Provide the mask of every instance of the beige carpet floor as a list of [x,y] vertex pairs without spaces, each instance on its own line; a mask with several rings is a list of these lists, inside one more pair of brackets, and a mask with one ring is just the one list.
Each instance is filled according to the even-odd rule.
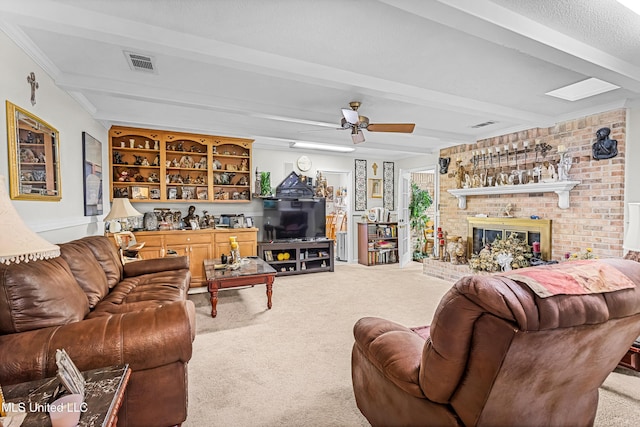
[[[220,291],[217,319],[211,318],[208,293],[189,296],[197,305],[197,333],[189,369],[189,417],[184,425],[188,427],[213,426],[368,426],[367,422],[357,409],[351,386],[350,363],[353,324],[362,316],[377,316],[390,319],[409,326],[428,324],[442,295],[450,288],[451,284],[422,274],[422,266],[416,263],[402,270],[397,265],[368,267],[356,264],[337,263],[335,273],[320,273],[276,278],[273,296],[273,309],[266,310],[265,285]],[[637,426],[640,419],[640,374],[620,367],[610,375],[601,389],[596,426]],[[587,349],[568,349],[568,351],[587,351]]]

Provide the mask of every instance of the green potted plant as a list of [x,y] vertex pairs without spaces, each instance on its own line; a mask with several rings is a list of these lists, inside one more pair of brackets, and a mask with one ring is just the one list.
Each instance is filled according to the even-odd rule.
[[419,188],[417,184],[411,182],[411,197],[409,207],[410,224],[411,228],[416,234],[416,246],[414,251],[413,258],[418,260],[428,256],[423,251],[425,240],[425,230],[430,218],[425,211],[432,205],[432,199],[428,191]]

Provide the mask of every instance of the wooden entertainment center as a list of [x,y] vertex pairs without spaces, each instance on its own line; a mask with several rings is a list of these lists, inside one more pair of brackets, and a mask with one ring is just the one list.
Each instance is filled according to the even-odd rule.
[[310,273],[326,271],[334,272],[334,240],[326,239],[318,240],[302,240],[271,242],[262,242],[258,243],[258,255],[274,268],[279,276]]

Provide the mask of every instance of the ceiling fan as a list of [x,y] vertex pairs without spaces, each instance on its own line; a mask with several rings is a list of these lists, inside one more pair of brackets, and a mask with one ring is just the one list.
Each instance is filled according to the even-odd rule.
[[354,144],[363,143],[365,140],[362,130],[365,129],[371,132],[386,132],[409,133],[413,132],[415,124],[411,123],[394,123],[378,124],[370,123],[368,117],[359,115],[358,110],[361,104],[359,101],[354,101],[349,103],[350,109],[344,108],[342,110],[343,117],[341,120],[341,129],[351,129],[351,136]]

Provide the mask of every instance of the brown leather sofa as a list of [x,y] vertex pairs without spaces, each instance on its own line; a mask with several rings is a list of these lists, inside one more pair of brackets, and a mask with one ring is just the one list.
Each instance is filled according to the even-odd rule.
[[60,245],[61,256],[54,259],[0,266],[0,383],[6,385],[54,376],[57,371],[55,360],[56,349],[65,349],[80,370],[85,370],[129,363],[132,373],[118,417],[118,426],[168,426],[182,423],[187,417],[187,364],[192,354],[192,345],[195,335],[195,309],[193,303],[186,299],[190,280],[188,258],[179,257],[145,260],[122,264],[113,243],[105,236],[91,236]]
[[504,275],[473,275],[459,280],[440,301],[430,327],[409,328],[388,320],[371,317],[359,319],[354,328],[355,342],[352,353],[352,381],[358,407],[373,426],[587,426],[593,424],[598,404],[598,388],[618,363],[640,332],[640,262],[612,259],[592,261],[596,266],[603,264],[623,273],[633,288],[583,295],[554,295],[541,298],[526,284]]

